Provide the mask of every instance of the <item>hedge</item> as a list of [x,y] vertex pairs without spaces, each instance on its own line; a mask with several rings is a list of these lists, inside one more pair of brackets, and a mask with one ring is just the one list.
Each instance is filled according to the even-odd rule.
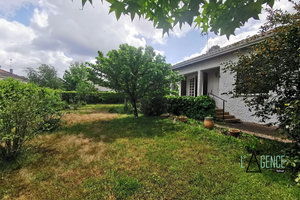
[[208,96],[200,96],[196,97],[186,96],[168,96],[166,97],[167,103],[167,112],[176,115],[186,115],[187,117],[201,120],[208,116],[214,116],[215,114],[215,107],[216,105],[214,99]]
[[62,91],[61,93],[62,99],[68,103],[72,103],[80,101],[84,101],[88,104],[94,104],[101,103],[114,104],[123,103],[124,101],[124,95],[114,92],[93,92],[87,95],[86,97],[82,98],[79,99],[78,95],[77,95],[76,91]]

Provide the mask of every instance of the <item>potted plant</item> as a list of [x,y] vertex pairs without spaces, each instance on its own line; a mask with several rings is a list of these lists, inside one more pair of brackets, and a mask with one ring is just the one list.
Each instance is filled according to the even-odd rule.
[[210,129],[214,127],[214,123],[213,118],[214,117],[208,116],[204,118],[204,127]]
[[164,113],[160,115],[160,117],[165,118],[171,117],[170,116],[170,114],[168,113]]
[[231,128],[229,130],[230,135],[236,137],[238,137],[239,136],[241,131],[239,129]]
[[187,116],[181,115],[180,114],[179,119],[181,122],[187,122]]

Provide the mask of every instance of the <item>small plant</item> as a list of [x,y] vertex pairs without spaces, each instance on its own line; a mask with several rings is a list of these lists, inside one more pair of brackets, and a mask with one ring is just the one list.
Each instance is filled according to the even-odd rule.
[[178,117],[181,122],[187,122],[187,116],[181,115]]
[[258,147],[260,143],[259,139],[252,135],[250,135],[242,134],[243,139],[244,138],[243,142],[243,146],[245,147],[248,152],[258,151]]
[[80,101],[76,101],[73,105],[72,103],[72,106],[74,110],[78,110],[82,105],[83,107],[83,102],[79,100]]
[[228,130],[231,136],[238,137],[240,135],[241,131],[239,129],[231,128]]

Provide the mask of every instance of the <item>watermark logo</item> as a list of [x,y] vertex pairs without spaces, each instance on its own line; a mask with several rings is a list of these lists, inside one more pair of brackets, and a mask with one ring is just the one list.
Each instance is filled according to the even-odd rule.
[[247,155],[245,155],[241,156],[241,168],[246,168],[246,172],[249,173],[260,173],[262,172],[261,169],[275,169],[277,173],[278,172],[284,172],[285,166],[285,155],[262,155],[258,156],[255,152],[253,152],[247,166]]

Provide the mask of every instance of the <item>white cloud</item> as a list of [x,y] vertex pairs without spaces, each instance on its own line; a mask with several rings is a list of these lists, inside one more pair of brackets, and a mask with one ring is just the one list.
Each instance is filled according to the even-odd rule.
[[163,51],[158,50],[154,50],[154,52],[157,54],[161,54],[159,55],[164,56],[165,54],[165,52]]
[[46,11],[44,10],[40,11],[39,9],[35,8],[34,10],[34,14],[31,20],[31,23],[34,24],[38,25],[39,27],[44,28],[48,26],[49,25],[48,22],[48,15]]
[[[135,18],[132,22],[129,16],[123,16],[117,21],[114,13],[109,14],[109,7],[106,1],[102,4],[101,1],[94,1],[93,6],[88,3],[82,10],[81,1],[41,0],[12,0],[4,2],[0,1],[0,11],[6,19],[0,17],[0,55],[1,65],[8,69],[10,62],[10,58],[12,58],[12,65],[15,72],[24,75],[24,69],[28,67],[35,67],[42,63],[54,65],[61,76],[71,62],[77,61],[82,62],[93,60],[99,50],[105,53],[113,49],[117,49],[120,44],[125,43],[135,46],[145,46],[148,41],[148,45],[157,44],[166,44],[167,35],[162,36],[162,30],[154,29],[152,23],[144,19]],[[28,27],[16,22],[8,21],[8,15],[13,15],[20,7],[32,4],[36,6]],[[170,34],[176,37],[182,37],[191,29],[184,25],[181,31],[177,26]],[[161,51],[155,51],[163,55],[165,54]]]
[[[266,22],[266,18],[268,14],[265,10],[259,16],[260,20],[249,19],[247,23],[242,27],[238,29],[235,31],[235,35],[231,35],[229,39],[224,35],[222,36],[214,36],[209,38],[206,45],[205,46],[201,51],[194,53],[188,56],[184,57],[183,61],[186,60],[193,58],[206,53],[209,48],[215,45],[219,45],[221,48],[239,41],[245,39],[258,33],[260,27]],[[291,13],[294,12],[293,5],[287,0],[279,0],[281,1],[276,1],[274,5],[274,9],[280,9],[285,10]]]

